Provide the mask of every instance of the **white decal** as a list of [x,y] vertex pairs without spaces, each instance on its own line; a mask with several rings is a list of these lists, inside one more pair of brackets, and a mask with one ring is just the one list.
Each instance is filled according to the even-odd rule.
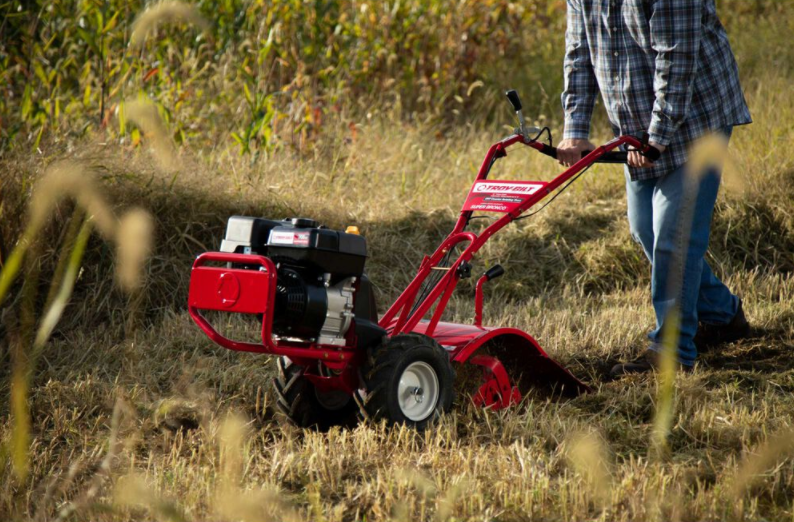
[[293,244],[294,240],[294,232],[287,232],[273,231],[271,237],[271,244]]
[[278,245],[291,245],[304,247],[309,245],[310,233],[308,232],[302,232],[272,231],[269,244]]
[[472,190],[473,193],[487,193],[492,194],[496,193],[503,194],[509,194],[532,195],[542,188],[545,184],[527,183],[490,182],[477,182],[474,186]]

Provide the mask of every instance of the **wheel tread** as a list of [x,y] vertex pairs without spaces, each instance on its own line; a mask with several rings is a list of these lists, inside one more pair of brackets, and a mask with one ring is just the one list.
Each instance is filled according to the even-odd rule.
[[272,379],[272,387],[276,396],[276,406],[286,420],[300,427],[306,428],[313,427],[323,431],[335,425],[351,425],[351,413],[357,410],[355,402],[351,401],[350,407],[346,406],[338,411],[330,411],[323,408],[316,399],[313,384],[304,375],[304,368],[291,362],[286,357],[282,357],[277,360],[278,374]]
[[[365,368],[363,372],[366,387],[368,391],[366,396],[358,398],[357,402],[361,411],[361,418],[377,421],[384,418],[391,423],[399,420],[394,418],[394,414],[389,412],[387,387],[394,377],[398,367],[405,357],[410,357],[409,352],[420,347],[430,347],[438,358],[438,362],[442,360],[449,379],[447,395],[445,403],[428,418],[417,423],[409,423],[415,425],[417,429],[424,429],[428,423],[438,417],[440,413],[451,405],[454,392],[452,385],[454,381],[454,370],[443,347],[430,337],[420,334],[409,333],[396,335],[369,351],[367,359],[369,368]],[[440,380],[446,377],[439,375]]]

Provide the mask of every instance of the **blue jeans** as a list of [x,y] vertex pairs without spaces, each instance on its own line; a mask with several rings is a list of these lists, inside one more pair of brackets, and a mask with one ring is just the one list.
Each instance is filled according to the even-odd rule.
[[[662,350],[662,334],[669,310],[676,304],[680,307],[680,330],[678,344],[678,360],[681,365],[692,366],[697,356],[694,340],[699,320],[710,324],[728,324],[738,311],[739,300],[714,274],[704,258],[708,245],[711,220],[722,173],[717,169],[708,170],[699,181],[687,181],[686,165],[659,178],[631,182],[626,168],[626,180],[629,224],[632,236],[640,243],[652,266],[651,281],[652,301],[656,316],[656,327],[649,335],[651,350],[658,351]],[[687,235],[687,224],[681,220],[691,215],[691,229]],[[688,190],[687,182],[697,184],[698,190]]]

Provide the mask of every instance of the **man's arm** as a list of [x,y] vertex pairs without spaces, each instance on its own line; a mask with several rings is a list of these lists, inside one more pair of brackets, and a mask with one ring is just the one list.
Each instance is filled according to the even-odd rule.
[[689,110],[694,88],[694,83],[701,40],[702,0],[655,0],[650,21],[651,46],[656,52],[654,84],[655,98],[650,126],[648,130],[651,142],[666,147],[670,144],[674,134],[686,118]]
[[597,92],[597,84],[590,56],[590,51],[587,41],[584,19],[579,0],[567,0],[566,54],[564,60],[564,75],[565,87],[561,97],[565,118],[563,138],[558,147],[558,160],[561,165],[570,166],[580,160],[582,152],[595,149],[594,145],[588,141],[592,114]]
[[564,90],[561,97],[565,116],[564,139],[580,139],[587,140],[589,136],[591,119],[597,91],[597,83],[590,57],[590,51],[587,40],[584,19],[579,0],[567,0],[566,54],[564,60]]

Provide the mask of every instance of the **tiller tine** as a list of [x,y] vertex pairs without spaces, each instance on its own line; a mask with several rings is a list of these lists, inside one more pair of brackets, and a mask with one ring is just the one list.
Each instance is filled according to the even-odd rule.
[[503,365],[497,358],[486,355],[478,355],[468,360],[468,362],[482,367],[484,382],[473,397],[474,404],[478,406],[498,410],[517,404],[521,401],[522,396],[517,386],[513,386]]

